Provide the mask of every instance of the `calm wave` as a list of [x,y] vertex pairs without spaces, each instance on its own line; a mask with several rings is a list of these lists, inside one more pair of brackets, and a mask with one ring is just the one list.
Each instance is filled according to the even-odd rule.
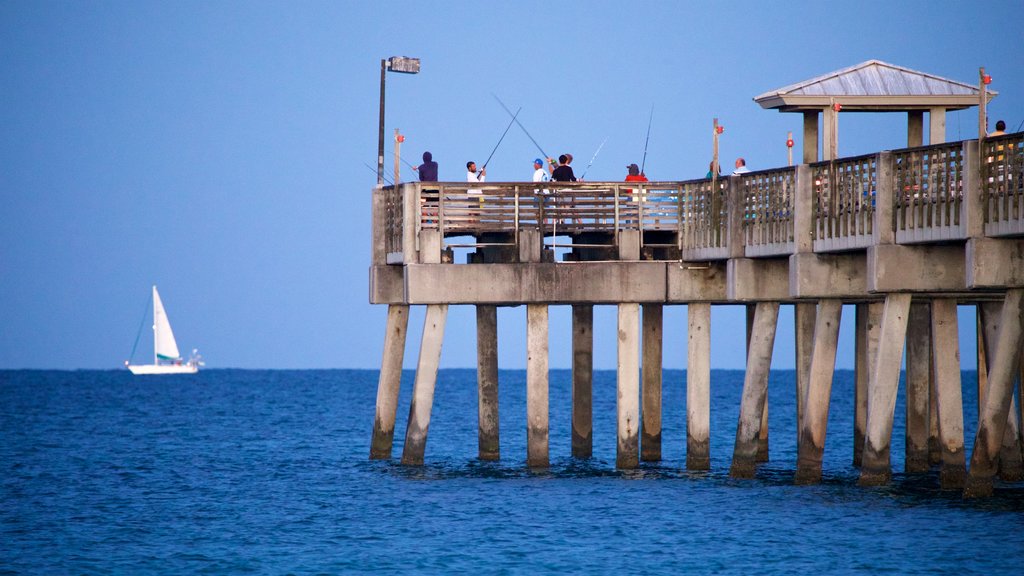
[[[439,378],[424,467],[399,466],[413,373],[405,373],[392,462],[368,461],[377,374],[371,371],[265,371],[209,370],[194,376],[146,379],[123,372],[0,371],[0,572],[48,574],[75,573],[497,572],[503,573],[612,571],[779,574],[799,571],[1020,574],[1024,553],[1024,484],[998,484],[994,498],[969,502],[937,488],[937,474],[902,475],[902,396],[893,437],[894,481],[888,488],[858,489],[852,459],[852,372],[837,372],[830,413],[822,484],[808,487],[792,486],[796,455],[792,372],[773,372],[770,383],[770,460],[751,481],[728,478],[743,376],[741,371],[712,372],[712,471],[697,474],[685,471],[685,372],[665,371],[662,462],[626,472],[615,471],[615,373],[596,372],[594,388],[594,459],[582,462],[570,458],[570,372],[552,370],[550,422],[552,467],[542,472],[525,469],[525,372],[501,371],[501,461],[476,461],[476,371],[442,370]],[[976,422],[975,374],[964,373],[965,424],[970,442]]]

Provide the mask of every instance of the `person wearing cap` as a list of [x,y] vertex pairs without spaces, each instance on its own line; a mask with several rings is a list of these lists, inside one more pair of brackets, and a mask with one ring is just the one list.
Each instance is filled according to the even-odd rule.
[[534,173],[533,171],[532,182],[543,182],[549,180],[548,173],[543,169],[544,162],[541,158],[537,158],[533,161]]
[[[632,163],[626,167],[628,172],[628,173],[625,179],[626,182],[647,182],[648,180],[645,174],[641,173],[638,165]],[[631,199],[635,202],[639,201],[639,196],[633,195]],[[632,195],[634,190],[628,188],[625,193]]]

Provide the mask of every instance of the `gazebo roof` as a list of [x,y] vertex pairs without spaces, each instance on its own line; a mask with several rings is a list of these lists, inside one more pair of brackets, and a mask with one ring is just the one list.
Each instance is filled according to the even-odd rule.
[[[844,112],[856,111],[895,112],[939,108],[958,110],[978,105],[979,87],[875,60],[865,62],[762,94],[753,99],[764,108],[790,112],[816,111],[830,106],[833,100],[841,104]],[[993,91],[987,91],[989,100],[998,94]]]

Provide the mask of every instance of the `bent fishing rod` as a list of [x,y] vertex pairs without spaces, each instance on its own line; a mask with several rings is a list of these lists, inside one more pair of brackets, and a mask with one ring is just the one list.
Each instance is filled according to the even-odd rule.
[[644,169],[648,147],[649,139],[653,117],[653,109],[654,107],[652,103],[651,111],[650,112],[649,121],[646,138],[645,139],[645,144],[643,158],[640,170],[640,174],[645,175]]
[[511,127],[513,122],[517,121],[517,117],[522,108],[520,107],[513,116],[511,121],[509,123],[489,156],[482,166],[481,171],[485,170],[489,162],[492,158],[498,148],[503,140],[508,131]]
[[594,162],[596,158],[609,138],[607,136],[597,149],[594,154],[589,163],[580,176],[578,180],[583,180],[587,172]]
[[[366,162],[364,160],[363,164],[370,170],[376,174],[377,174],[377,169],[371,166]],[[382,179],[390,185],[394,185],[392,181],[382,174]]]
[[515,117],[512,112],[501,100],[496,94],[492,93],[492,95],[509,115],[512,116],[514,121],[519,126],[541,153],[543,158],[547,159],[552,158],[546,154],[537,142],[521,123]]

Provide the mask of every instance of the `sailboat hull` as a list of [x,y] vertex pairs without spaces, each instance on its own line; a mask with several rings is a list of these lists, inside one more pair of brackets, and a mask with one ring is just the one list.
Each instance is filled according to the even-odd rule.
[[180,374],[193,374],[198,372],[198,366],[194,364],[185,364],[181,365],[129,365],[128,368],[133,375],[157,375]]

